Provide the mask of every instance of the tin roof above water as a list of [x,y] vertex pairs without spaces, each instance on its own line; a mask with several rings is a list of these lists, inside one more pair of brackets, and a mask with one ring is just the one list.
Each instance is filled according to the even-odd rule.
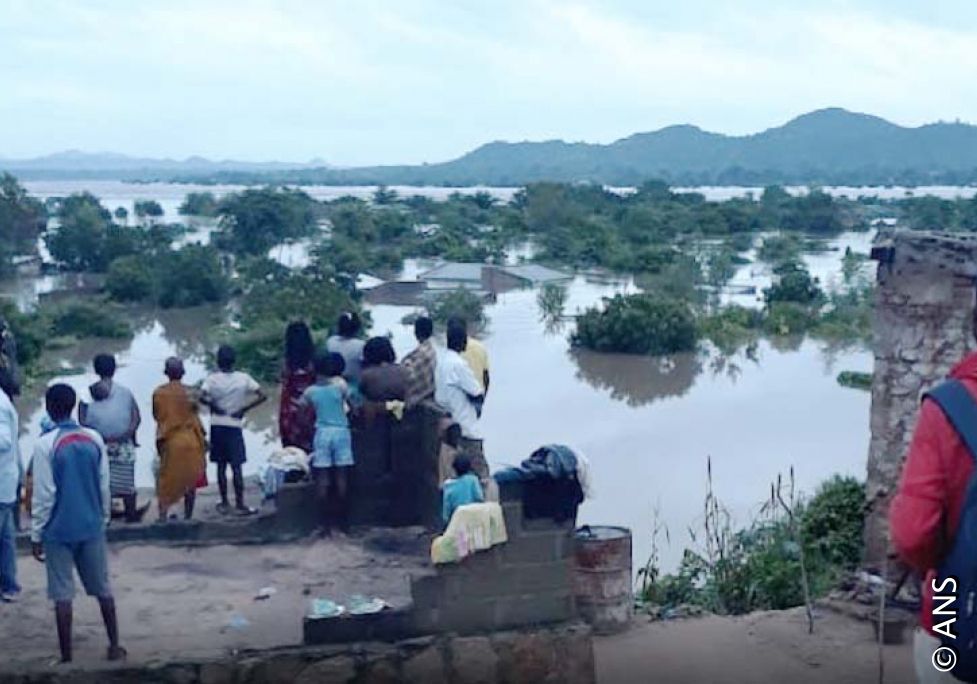
[[483,269],[491,268],[535,284],[567,280],[573,277],[565,273],[537,264],[523,264],[510,266],[465,262],[447,262],[419,275],[419,280],[426,280],[471,281],[476,282],[481,281]]

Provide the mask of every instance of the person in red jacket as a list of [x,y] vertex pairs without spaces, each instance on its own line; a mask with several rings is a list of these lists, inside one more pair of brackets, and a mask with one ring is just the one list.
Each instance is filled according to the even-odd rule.
[[[922,598],[919,625],[914,638],[914,658],[917,677],[920,682],[957,682],[949,673],[941,673],[932,665],[933,654],[941,645],[934,633],[932,580],[936,578],[936,569],[950,549],[958,526],[969,480],[974,469],[974,458],[939,406],[932,399],[924,399],[897,490],[889,509],[890,534],[892,543],[900,558],[922,578]],[[977,400],[977,353],[971,353],[952,369],[949,377],[961,381],[973,397]]]

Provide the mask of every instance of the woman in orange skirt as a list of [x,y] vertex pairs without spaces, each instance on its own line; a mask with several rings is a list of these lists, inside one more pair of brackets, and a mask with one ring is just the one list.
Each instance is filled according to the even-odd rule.
[[170,381],[155,389],[153,396],[153,413],[157,423],[157,447],[160,463],[157,491],[160,521],[166,521],[169,507],[183,497],[185,518],[191,519],[193,511],[196,487],[204,480],[206,469],[205,453],[207,448],[205,433],[197,413],[197,407],[189,389],[181,381],[185,373],[182,360],[172,357],[166,360],[164,372]]

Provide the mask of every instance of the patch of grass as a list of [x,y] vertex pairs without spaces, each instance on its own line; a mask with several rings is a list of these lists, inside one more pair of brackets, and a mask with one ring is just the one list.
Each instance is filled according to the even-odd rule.
[[849,388],[870,391],[873,380],[873,374],[853,371],[843,371],[838,375],[837,380],[838,384]]
[[[864,486],[853,478],[836,476],[821,485],[811,499],[785,505],[777,487],[771,487],[771,496],[758,517],[749,527],[737,530],[732,529],[730,515],[712,491],[711,478],[705,501],[703,525],[699,530],[690,530],[695,548],[685,549],[681,563],[675,573],[659,573],[656,556],[640,574],[644,581],[640,591],[641,601],[667,608],[689,603],[719,614],[741,614],[759,610],[788,608],[805,604],[807,592],[814,598],[824,595],[849,571],[856,566],[861,555],[864,512]],[[807,577],[807,589],[801,577]]]
[[80,339],[95,337],[120,339],[130,337],[133,332],[131,327],[122,317],[118,311],[104,304],[88,301],[73,301],[42,309],[42,314],[50,319],[50,331],[55,337],[72,336]]

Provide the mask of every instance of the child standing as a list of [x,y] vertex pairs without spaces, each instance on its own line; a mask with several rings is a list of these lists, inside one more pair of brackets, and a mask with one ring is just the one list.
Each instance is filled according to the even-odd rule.
[[454,512],[458,507],[474,503],[480,503],[484,501],[484,496],[481,484],[477,475],[473,472],[471,459],[465,453],[459,453],[455,458],[452,465],[457,477],[446,481],[442,484],[443,494],[442,516],[445,526],[449,523]]
[[201,389],[201,403],[209,407],[211,414],[211,427],[210,460],[216,464],[221,501],[217,508],[219,513],[228,513],[230,509],[228,498],[226,468],[231,466],[237,513],[245,515],[257,512],[244,504],[243,464],[247,461],[242,427],[244,414],[268,399],[259,385],[249,374],[235,370],[236,355],[233,348],[224,344],[218,349],[217,356],[218,371],[206,377]]
[[32,458],[34,484],[32,496],[32,555],[46,566],[49,598],[54,602],[57,628],[62,663],[72,661],[72,625],[75,588],[74,573],[78,574],[87,593],[98,600],[109,643],[107,654],[109,660],[124,660],[126,653],[119,643],[115,603],[109,581],[105,528],[110,512],[109,466],[104,443],[96,431],[80,427],[71,417],[76,404],[76,394],[70,386],[56,383],[47,390],[45,401],[48,414],[58,427],[36,440]]
[[[349,395],[348,387],[342,376],[345,370],[345,360],[341,354],[333,352],[320,355],[315,359],[316,383],[306,389],[300,401],[313,407],[316,418],[316,427],[311,464],[322,515],[322,532],[329,535],[331,522],[330,507],[335,508],[340,530],[348,531],[348,508],[349,472],[354,464],[350,430],[345,406]],[[335,488],[335,506],[331,506],[330,491]]]

